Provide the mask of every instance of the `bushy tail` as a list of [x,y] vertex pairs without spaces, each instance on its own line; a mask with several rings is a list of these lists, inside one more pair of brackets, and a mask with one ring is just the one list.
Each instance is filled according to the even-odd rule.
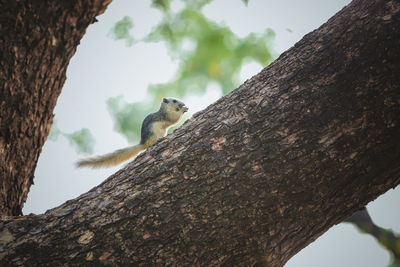
[[146,148],[144,145],[140,144],[138,145],[129,147],[122,149],[117,150],[114,152],[104,155],[92,158],[83,159],[77,162],[76,165],[78,167],[88,167],[97,168],[114,166],[122,163],[135,156],[140,153],[140,152]]

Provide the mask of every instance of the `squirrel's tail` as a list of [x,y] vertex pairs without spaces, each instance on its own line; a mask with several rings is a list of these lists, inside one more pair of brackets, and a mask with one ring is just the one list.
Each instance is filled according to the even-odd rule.
[[96,157],[79,160],[76,164],[77,167],[88,167],[97,168],[114,166],[122,163],[133,157],[134,157],[147,147],[144,145],[140,144],[138,145],[129,147],[122,149],[117,150],[111,153]]

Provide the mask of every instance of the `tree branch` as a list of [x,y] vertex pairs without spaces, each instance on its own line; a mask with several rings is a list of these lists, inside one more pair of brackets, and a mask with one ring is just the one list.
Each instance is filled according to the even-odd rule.
[[400,244],[400,237],[396,235],[393,231],[377,226],[372,220],[366,208],[358,211],[345,221],[353,224],[356,228],[365,233],[372,235],[380,244],[383,247],[390,252],[396,261],[400,261],[400,246],[397,244]]
[[308,35],[268,67],[228,95],[194,116],[180,128],[148,150],[127,166],[87,193],[43,214],[14,219],[3,220],[0,230],[0,263],[32,266],[81,265],[157,265],[251,265],[282,266],[287,260],[333,225],[342,221],[380,195],[400,183],[400,125],[400,70],[398,66],[400,59],[400,4],[396,1],[383,1],[355,0],[318,29]]

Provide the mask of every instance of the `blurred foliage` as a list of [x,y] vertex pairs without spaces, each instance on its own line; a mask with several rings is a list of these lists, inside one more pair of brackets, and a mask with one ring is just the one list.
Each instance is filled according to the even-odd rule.
[[166,12],[167,11],[169,10],[170,6],[171,0],[153,0],[152,2],[152,6],[158,9],[160,9]]
[[130,141],[136,141],[140,139],[140,130],[141,124],[147,114],[157,111],[158,109],[150,110],[152,104],[145,102],[137,103],[134,105],[125,102],[122,96],[117,96],[119,97],[111,98],[107,101],[107,105],[112,116],[114,120],[115,130],[120,133],[124,133],[124,136]]
[[130,35],[130,31],[133,27],[133,22],[131,18],[126,16],[120,20],[120,21],[115,24],[113,28],[109,31],[109,36],[116,40],[125,40],[125,45],[128,46],[132,46],[134,43],[134,38]]
[[391,258],[391,262],[389,263],[387,267],[400,267],[400,259],[395,258]]
[[69,140],[70,144],[74,146],[77,152],[78,153],[89,154],[93,153],[93,147],[95,142],[93,137],[90,132],[87,128],[84,128],[80,130],[69,134],[64,133],[63,135]]
[[248,0],[242,0],[242,1],[247,7],[248,3]]
[[49,136],[48,135],[49,140],[54,141],[60,136],[64,136],[75,149],[75,151],[79,154],[89,154],[93,153],[93,149],[95,142],[93,137],[90,132],[87,128],[84,128],[78,131],[71,133],[65,133],[61,131],[58,127],[57,123],[54,119],[51,129]]
[[145,40],[155,42],[164,41],[169,49],[171,55],[179,60],[179,67],[174,80],[169,83],[165,84],[152,85],[149,89],[150,93],[158,99],[168,94],[173,93],[179,97],[183,97],[188,94],[199,93],[204,93],[209,82],[214,81],[218,83],[221,87],[224,95],[228,93],[239,85],[239,74],[243,63],[247,61],[255,61],[265,66],[274,59],[269,45],[274,36],[274,32],[269,29],[261,34],[257,34],[251,33],[247,36],[243,38],[237,37],[228,27],[214,23],[205,17],[199,10],[190,7],[185,9],[173,16],[165,16],[162,22],[149,34]]
[[388,267],[400,267],[400,236],[396,235],[392,230],[385,229],[381,227],[376,225],[372,220],[366,208],[356,212],[348,219],[344,222],[352,223],[359,231],[363,233],[368,234],[374,237],[380,245],[390,253],[391,257]]
[[[122,134],[131,142],[137,141],[139,136],[141,123],[146,115],[157,110],[162,97],[172,96],[182,98],[192,94],[204,94],[208,86],[212,83],[219,85],[224,96],[240,85],[239,75],[242,65],[247,62],[257,62],[264,66],[268,65],[276,56],[271,47],[275,34],[270,28],[263,33],[251,33],[243,38],[238,37],[227,26],[219,24],[209,19],[202,14],[202,8],[212,0],[191,0],[183,1],[184,7],[176,12],[171,11],[170,7],[172,0],[153,0],[151,5],[162,13],[162,19],[141,42],[165,42],[171,57],[179,62],[179,68],[170,82],[161,84],[153,84],[148,87],[148,103],[127,103],[120,97],[113,98],[108,101],[108,107],[115,123],[115,130]],[[128,43],[135,38],[129,33],[133,25],[132,20],[123,17],[111,30],[113,39],[124,40]],[[246,5],[248,1],[243,1]]]

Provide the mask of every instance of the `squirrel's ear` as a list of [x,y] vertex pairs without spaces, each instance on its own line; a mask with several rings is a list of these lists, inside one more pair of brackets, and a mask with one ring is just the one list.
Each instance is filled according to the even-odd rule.
[[163,97],[163,102],[166,103],[168,103],[168,99],[164,98]]

